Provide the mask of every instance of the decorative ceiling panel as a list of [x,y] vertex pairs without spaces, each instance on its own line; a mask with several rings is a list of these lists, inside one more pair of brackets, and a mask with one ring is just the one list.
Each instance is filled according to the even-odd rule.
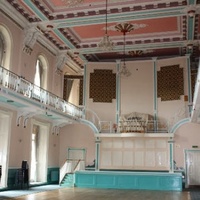
[[[108,22],[108,34],[114,45],[112,52],[103,52],[98,48],[98,44],[105,34],[106,18],[106,0],[84,0],[84,3],[70,8],[63,0],[45,0],[41,1],[37,0],[5,0],[12,10],[17,13],[22,15],[32,27],[36,27],[47,40],[59,51],[67,51],[73,59],[75,56],[81,69],[85,61],[96,61],[108,60],[112,61],[121,57],[124,47],[122,33],[115,31],[114,26],[118,23],[127,22],[133,24],[142,25],[143,27],[132,31],[126,35],[126,57],[131,60],[138,59],[151,59],[151,56],[161,58],[170,56],[182,56],[191,52],[192,58],[199,57],[199,51],[197,47],[199,44],[200,32],[199,19],[200,1],[188,0],[114,0],[108,0],[107,18]],[[134,54],[130,58],[129,51],[142,52],[148,51],[148,53]],[[17,15],[13,14],[14,19]]]

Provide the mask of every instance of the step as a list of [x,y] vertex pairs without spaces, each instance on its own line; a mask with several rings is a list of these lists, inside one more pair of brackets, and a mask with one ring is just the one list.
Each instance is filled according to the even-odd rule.
[[74,187],[74,174],[66,174],[60,185],[64,187]]

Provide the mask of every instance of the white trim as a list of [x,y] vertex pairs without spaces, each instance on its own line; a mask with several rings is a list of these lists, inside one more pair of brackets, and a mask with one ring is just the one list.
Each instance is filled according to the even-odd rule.
[[8,112],[1,110],[0,111],[0,116],[1,114],[3,115],[7,117],[8,117],[7,132],[8,136],[7,134],[7,144],[5,145],[6,147],[4,154],[5,154],[5,158],[2,165],[2,168],[4,168],[2,175],[2,179],[1,181],[2,185],[0,186],[5,187],[7,187],[8,173],[9,163],[10,147],[11,130],[11,126],[13,114],[12,112]]

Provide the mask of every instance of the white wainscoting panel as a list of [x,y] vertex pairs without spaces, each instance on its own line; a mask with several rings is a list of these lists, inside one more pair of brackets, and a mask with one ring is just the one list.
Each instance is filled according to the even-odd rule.
[[168,138],[163,137],[159,138],[154,137],[150,138],[142,137],[141,138],[137,137],[108,137],[101,137],[100,150],[100,158],[99,163],[100,169],[104,169],[135,170],[169,170],[169,149]]

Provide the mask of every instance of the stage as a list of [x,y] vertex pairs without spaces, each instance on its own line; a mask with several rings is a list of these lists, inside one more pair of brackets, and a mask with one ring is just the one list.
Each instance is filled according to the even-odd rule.
[[177,191],[182,191],[182,173],[157,172],[137,172],[117,171],[77,171],[75,174],[75,187],[88,188],[96,188],[129,189],[154,190]]

